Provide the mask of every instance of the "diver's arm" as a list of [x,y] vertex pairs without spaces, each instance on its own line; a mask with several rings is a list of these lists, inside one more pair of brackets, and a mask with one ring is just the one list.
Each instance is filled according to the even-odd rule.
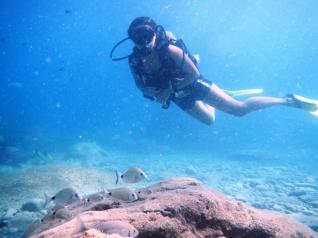
[[151,100],[155,100],[155,98],[157,102],[161,104],[166,104],[166,103],[170,96],[173,91],[171,87],[171,86],[165,89],[159,89],[155,87],[146,87],[143,82],[142,78],[134,71],[133,67],[130,66],[130,70],[133,76],[135,83],[138,88],[143,94],[144,97],[149,99]]
[[142,78],[135,72],[134,68],[130,66],[130,70],[134,79],[135,83],[138,88],[143,94],[145,97],[150,99],[155,96],[158,92],[159,90],[157,88],[153,87],[146,87],[143,82]]
[[171,57],[177,65],[182,65],[182,70],[184,74],[185,75],[183,80],[179,80],[177,81],[175,86],[176,86],[178,90],[190,84],[194,81],[199,77],[200,77],[200,73],[196,66],[193,63],[189,57],[179,48],[173,45],[169,45],[168,47],[168,51],[169,51]]

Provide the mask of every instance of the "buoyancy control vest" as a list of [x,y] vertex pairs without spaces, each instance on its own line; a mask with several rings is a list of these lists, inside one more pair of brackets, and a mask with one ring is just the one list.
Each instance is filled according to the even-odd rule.
[[[161,26],[161,29],[157,30],[157,40],[155,50],[157,51],[160,63],[161,63],[159,71],[154,74],[150,74],[145,72],[142,61],[143,55],[142,51],[135,46],[133,52],[129,57],[129,66],[133,69],[134,73],[138,75],[142,82],[138,82],[139,86],[144,87],[154,87],[160,89],[164,89],[170,86],[174,87],[172,81],[175,78],[182,78],[184,77],[182,69],[183,68],[184,60],[185,55],[189,57],[193,63],[197,66],[198,62],[198,59],[190,53],[182,39],[178,39],[170,32],[166,32]],[[183,57],[182,62],[178,65],[172,60],[169,54],[168,49],[169,45],[173,45],[181,49],[183,53]]]

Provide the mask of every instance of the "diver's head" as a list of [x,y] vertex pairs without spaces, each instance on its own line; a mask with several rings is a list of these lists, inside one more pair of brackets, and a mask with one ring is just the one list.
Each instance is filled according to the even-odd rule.
[[160,38],[160,34],[158,30],[159,28],[162,29],[164,28],[157,26],[155,22],[151,19],[148,17],[138,17],[133,20],[128,29],[128,37],[127,37],[115,44],[115,46],[111,49],[110,56],[111,59],[116,61],[121,60],[128,58],[131,54],[129,55],[124,56],[120,57],[113,57],[113,54],[118,46],[124,42],[128,40],[132,40],[136,46],[137,49],[139,49],[139,53],[143,56],[147,56],[148,55],[152,52],[156,45],[156,40],[157,42]]
[[139,49],[146,48],[151,49],[154,47],[156,38],[156,24],[153,20],[148,17],[138,17],[133,20],[128,29],[128,35],[129,37],[135,44]]

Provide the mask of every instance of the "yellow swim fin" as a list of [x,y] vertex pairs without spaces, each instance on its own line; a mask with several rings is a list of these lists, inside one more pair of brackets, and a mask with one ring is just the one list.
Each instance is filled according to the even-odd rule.
[[302,109],[302,110],[310,112],[312,115],[317,116],[318,116],[318,102],[317,100],[309,99],[311,98],[306,98],[302,96],[294,94],[289,94],[288,93],[287,98],[289,98],[294,102],[296,107]]
[[250,95],[263,93],[263,89],[259,88],[257,88],[255,89],[236,90],[223,90],[224,92],[230,96],[234,97],[246,95]]
[[312,112],[309,113],[312,114],[314,116],[318,117],[318,108],[316,111]]

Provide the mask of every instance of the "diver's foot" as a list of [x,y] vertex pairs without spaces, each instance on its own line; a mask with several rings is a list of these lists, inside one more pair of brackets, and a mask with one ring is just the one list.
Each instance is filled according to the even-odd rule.
[[287,96],[286,94],[287,103],[291,106],[304,110],[310,112],[316,112],[318,109],[318,101],[307,98],[294,94],[288,94]]

